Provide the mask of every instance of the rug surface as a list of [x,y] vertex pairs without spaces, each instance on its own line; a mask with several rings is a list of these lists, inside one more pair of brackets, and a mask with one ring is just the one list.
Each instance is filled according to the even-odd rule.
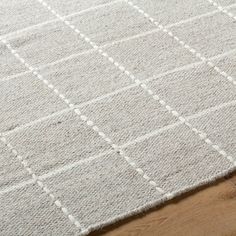
[[227,0],[171,0],[167,1],[155,0],[44,0],[1,0],[0,5],[0,142],[0,235],[86,235],[91,231],[162,203],[184,192],[210,182],[235,170],[236,164],[236,1]]

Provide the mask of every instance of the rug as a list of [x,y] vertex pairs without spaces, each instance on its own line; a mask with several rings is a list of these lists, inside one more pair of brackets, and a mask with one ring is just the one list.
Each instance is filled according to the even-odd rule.
[[211,182],[236,170],[236,2],[219,0],[173,0],[167,1],[145,0],[30,0],[1,0],[0,5],[0,95],[0,177],[0,234],[5,236],[10,235],[87,235],[92,231],[158,205],[194,188]]

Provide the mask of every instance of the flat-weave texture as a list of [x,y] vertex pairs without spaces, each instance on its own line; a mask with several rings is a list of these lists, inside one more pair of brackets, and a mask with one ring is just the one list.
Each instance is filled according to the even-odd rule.
[[172,0],[166,1],[144,0],[0,0],[0,208],[0,235],[87,235],[92,231],[162,203],[196,187],[213,181],[236,170],[236,0]]

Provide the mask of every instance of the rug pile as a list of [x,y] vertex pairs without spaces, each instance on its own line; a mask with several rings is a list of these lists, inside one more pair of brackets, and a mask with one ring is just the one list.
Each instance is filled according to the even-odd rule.
[[236,169],[236,2],[219,0],[173,0],[167,1],[145,0],[63,0],[59,1],[55,0],[2,0],[0,4],[0,105],[1,109],[0,116],[0,231],[2,235],[87,235],[92,231],[160,204],[176,196],[228,174]]

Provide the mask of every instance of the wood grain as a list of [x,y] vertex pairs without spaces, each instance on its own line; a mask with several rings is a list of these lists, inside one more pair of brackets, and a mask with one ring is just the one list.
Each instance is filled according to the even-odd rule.
[[236,174],[226,177],[209,186],[200,188],[184,195],[146,213],[141,215],[135,216],[98,231],[94,232],[89,236],[155,236],[180,236],[184,235],[189,236],[236,236]]

